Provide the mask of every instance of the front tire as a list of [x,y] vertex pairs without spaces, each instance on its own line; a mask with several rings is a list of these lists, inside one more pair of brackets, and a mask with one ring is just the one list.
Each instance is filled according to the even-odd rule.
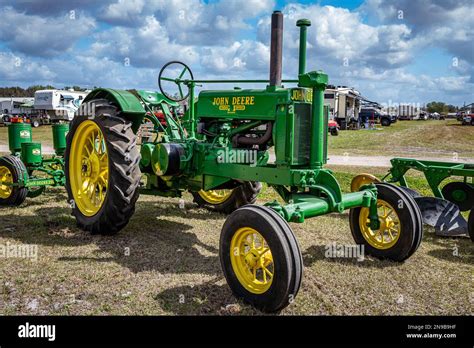
[[361,207],[350,209],[350,226],[353,237],[357,244],[363,245],[367,254],[383,259],[388,259],[400,262],[405,260],[411,256],[417,249],[422,239],[422,221],[419,209],[415,203],[414,199],[397,186],[385,183],[376,183],[378,192],[377,203],[380,225],[379,230],[373,230],[367,225],[368,221],[369,208]]
[[248,205],[233,212],[227,219],[221,232],[219,253],[222,267],[227,282],[235,296],[265,312],[277,312],[289,305],[295,298],[301,285],[303,266],[301,253],[295,237],[287,222],[274,211],[266,206]]
[[131,128],[131,124],[120,117],[117,108],[107,100],[100,99],[89,102],[95,104],[96,117],[77,116],[73,119],[67,138],[67,145],[65,156],[66,187],[73,214],[76,218],[79,227],[94,234],[115,234],[126,226],[135,209],[135,204],[139,194],[138,190],[141,176],[138,164],[140,159],[139,149],[136,145],[136,137]]
[[9,155],[4,157],[0,157],[0,206],[18,206],[22,204],[26,198],[29,190],[23,186],[9,186],[12,184],[17,184],[26,177],[28,177],[28,172],[23,162],[16,156]]

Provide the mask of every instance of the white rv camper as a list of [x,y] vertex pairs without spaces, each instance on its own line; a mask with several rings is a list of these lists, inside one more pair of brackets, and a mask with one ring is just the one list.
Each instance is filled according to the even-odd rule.
[[360,94],[356,89],[343,86],[336,87],[332,86],[328,86],[324,93],[324,104],[330,107],[329,108],[330,118],[333,118],[339,125],[342,130],[346,129],[358,124],[358,121],[360,109]]
[[34,104],[34,108],[38,110],[45,110],[50,117],[51,121],[58,121],[63,120],[68,121],[72,120],[76,111],[88,93],[86,92],[63,90],[40,90],[35,92]]

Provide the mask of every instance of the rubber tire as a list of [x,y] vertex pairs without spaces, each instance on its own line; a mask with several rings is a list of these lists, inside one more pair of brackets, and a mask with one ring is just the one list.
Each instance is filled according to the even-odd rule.
[[[139,167],[140,155],[139,148],[136,144],[137,138],[131,127],[131,123],[119,117],[120,113],[117,108],[106,99],[98,99],[90,102],[95,102],[96,117],[92,119],[100,128],[105,139],[109,162],[109,182],[106,196],[103,204],[99,211],[93,216],[84,216],[76,205],[72,204],[72,214],[76,219],[78,227],[93,234],[113,235],[125,227],[129,221],[135,210],[135,204],[139,195],[139,186],[141,175]],[[77,126],[90,118],[83,116],[76,116],[71,123],[70,130],[67,136],[67,147],[65,153],[65,164],[66,186],[69,203],[74,200],[69,181],[71,174],[69,170],[69,159],[72,142]]]
[[[236,297],[264,312],[272,313],[280,311],[291,303],[298,293],[303,275],[303,259],[296,238],[287,222],[273,210],[267,207],[255,205],[248,205],[233,212],[226,220],[221,232],[219,253],[222,268],[228,284]],[[238,280],[233,270],[230,258],[230,246],[233,235],[240,227],[251,227],[258,231],[268,243],[272,253],[274,265],[274,278],[269,289],[264,294],[254,294],[245,289]]]
[[[18,183],[20,178],[23,178],[26,173],[27,176],[27,170],[23,162],[16,156],[8,155],[9,156],[0,157],[0,166],[4,166],[8,168],[12,174],[12,178],[14,183]],[[25,200],[27,196],[28,190],[26,187],[21,187],[17,186],[13,187],[11,195],[5,199],[0,198],[0,206],[18,206],[22,204]]]
[[31,123],[32,127],[36,128],[40,126],[40,122],[36,120]]
[[415,225],[416,229],[414,234],[415,238],[415,241],[412,248],[408,253],[407,258],[408,258],[415,253],[421,243],[423,236],[423,219],[421,211],[415,199],[416,195],[419,194],[417,191],[401,186],[394,186],[402,191],[401,193],[406,195],[406,199],[410,201],[412,206],[413,211],[415,215]]
[[246,181],[241,185],[234,189],[230,197],[225,201],[219,204],[212,204],[206,201],[200,196],[198,192],[191,192],[193,196],[195,203],[210,210],[227,214],[229,214],[241,207],[246,205],[255,203],[260,192],[262,188],[262,184],[260,182],[256,182]]
[[[396,244],[390,248],[382,250],[373,247],[366,241],[361,232],[359,225],[359,217],[362,207],[352,208],[349,215],[351,233],[356,243],[365,247],[365,252],[369,255],[382,259],[387,259],[399,262],[403,261],[410,257],[417,249],[422,239],[422,223],[421,214],[413,198],[397,186],[386,183],[376,183],[378,191],[378,198],[382,199],[389,203],[395,210],[399,217],[402,228],[400,236]],[[402,208],[398,208],[399,200],[403,202]]]
[[413,198],[423,197],[422,196],[418,191],[417,191],[413,189],[403,186],[399,186],[400,188],[410,196]]
[[387,127],[391,125],[391,121],[387,118],[384,117],[380,119],[382,120],[380,121],[382,126]]
[[[469,211],[474,203],[474,186],[471,184],[463,182],[450,182],[443,186],[441,192],[444,198],[445,199],[451,202],[459,207],[460,211]],[[459,202],[454,199],[450,193],[458,189],[462,190],[467,194],[467,198],[464,202]]]
[[333,136],[338,136],[339,132],[338,128],[335,127],[330,129],[330,134]]
[[470,238],[473,243],[474,241],[474,206],[469,213],[468,222],[468,233]]

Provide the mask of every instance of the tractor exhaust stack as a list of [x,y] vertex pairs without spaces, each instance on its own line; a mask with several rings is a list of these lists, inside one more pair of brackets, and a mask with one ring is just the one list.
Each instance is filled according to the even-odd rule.
[[274,11],[272,15],[271,22],[271,36],[270,59],[270,86],[274,86],[281,87],[282,81],[282,55],[283,33],[283,14],[279,11]]
[[300,33],[299,54],[299,75],[304,74],[306,71],[306,55],[307,33],[307,27],[311,26],[311,21],[307,19],[301,19],[299,20],[298,20],[296,25],[301,28],[300,29]]

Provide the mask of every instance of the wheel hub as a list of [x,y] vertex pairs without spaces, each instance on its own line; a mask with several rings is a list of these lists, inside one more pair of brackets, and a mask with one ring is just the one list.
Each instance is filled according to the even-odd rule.
[[258,265],[259,265],[260,257],[260,256],[257,250],[256,249],[252,249],[246,254],[245,259],[245,261],[250,268],[253,269]]
[[255,230],[249,227],[239,228],[234,235],[231,242],[231,261],[234,272],[242,285],[249,291],[253,293],[259,294],[263,293],[269,289],[272,283],[274,275],[274,268],[272,254],[270,249],[267,243],[261,234]]
[[96,153],[92,153],[85,161],[84,165],[83,166],[83,170],[84,176],[88,177],[92,182],[97,183],[101,169],[101,163],[99,157]]
[[359,226],[363,236],[372,247],[379,249],[388,249],[395,245],[400,236],[401,228],[399,218],[394,208],[388,203],[382,200],[378,200],[377,205],[380,227],[376,230],[370,229],[369,208],[362,208],[359,219]]

